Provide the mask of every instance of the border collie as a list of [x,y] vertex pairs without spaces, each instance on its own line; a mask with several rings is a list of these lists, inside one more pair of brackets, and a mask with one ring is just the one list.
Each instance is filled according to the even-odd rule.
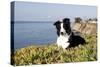
[[57,37],[57,42],[58,48],[60,46],[64,49],[68,48],[69,47],[74,47],[79,45],[80,44],[85,44],[86,43],[84,39],[85,38],[80,37],[82,36],[76,35],[74,34],[71,29],[70,24],[70,19],[69,18],[65,18],[61,21],[59,21],[59,20],[54,23],[54,26],[56,26],[58,38]]

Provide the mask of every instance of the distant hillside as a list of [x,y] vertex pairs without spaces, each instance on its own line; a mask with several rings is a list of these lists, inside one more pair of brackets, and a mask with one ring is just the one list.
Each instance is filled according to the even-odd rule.
[[89,35],[92,34],[96,34],[97,32],[97,23],[75,23],[75,26],[74,24],[73,29],[83,34]]

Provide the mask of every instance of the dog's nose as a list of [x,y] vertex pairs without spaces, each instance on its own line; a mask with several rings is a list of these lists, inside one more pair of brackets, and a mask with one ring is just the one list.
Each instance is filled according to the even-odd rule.
[[63,31],[62,33],[61,31],[61,35],[64,35]]

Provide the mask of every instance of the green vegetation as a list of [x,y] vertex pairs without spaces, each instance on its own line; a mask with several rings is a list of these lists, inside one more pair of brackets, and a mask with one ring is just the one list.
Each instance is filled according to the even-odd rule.
[[80,23],[82,20],[80,17],[75,17],[75,23]]
[[66,49],[67,50],[60,48],[58,48],[57,45],[53,44],[52,45],[38,46],[31,46],[24,48],[22,48],[14,52],[14,55],[11,57],[14,62],[13,61],[13,65],[22,65],[37,64],[48,64],[57,63],[61,63],[76,62],[91,61],[96,61],[97,59],[97,36],[95,35],[87,35],[89,36],[84,36],[85,40],[86,40],[87,44],[81,45],[81,44],[78,46]]

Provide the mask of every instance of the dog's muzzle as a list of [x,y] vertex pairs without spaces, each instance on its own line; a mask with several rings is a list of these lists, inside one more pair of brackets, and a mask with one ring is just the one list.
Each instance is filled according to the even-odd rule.
[[61,35],[64,35],[64,32],[61,32]]

